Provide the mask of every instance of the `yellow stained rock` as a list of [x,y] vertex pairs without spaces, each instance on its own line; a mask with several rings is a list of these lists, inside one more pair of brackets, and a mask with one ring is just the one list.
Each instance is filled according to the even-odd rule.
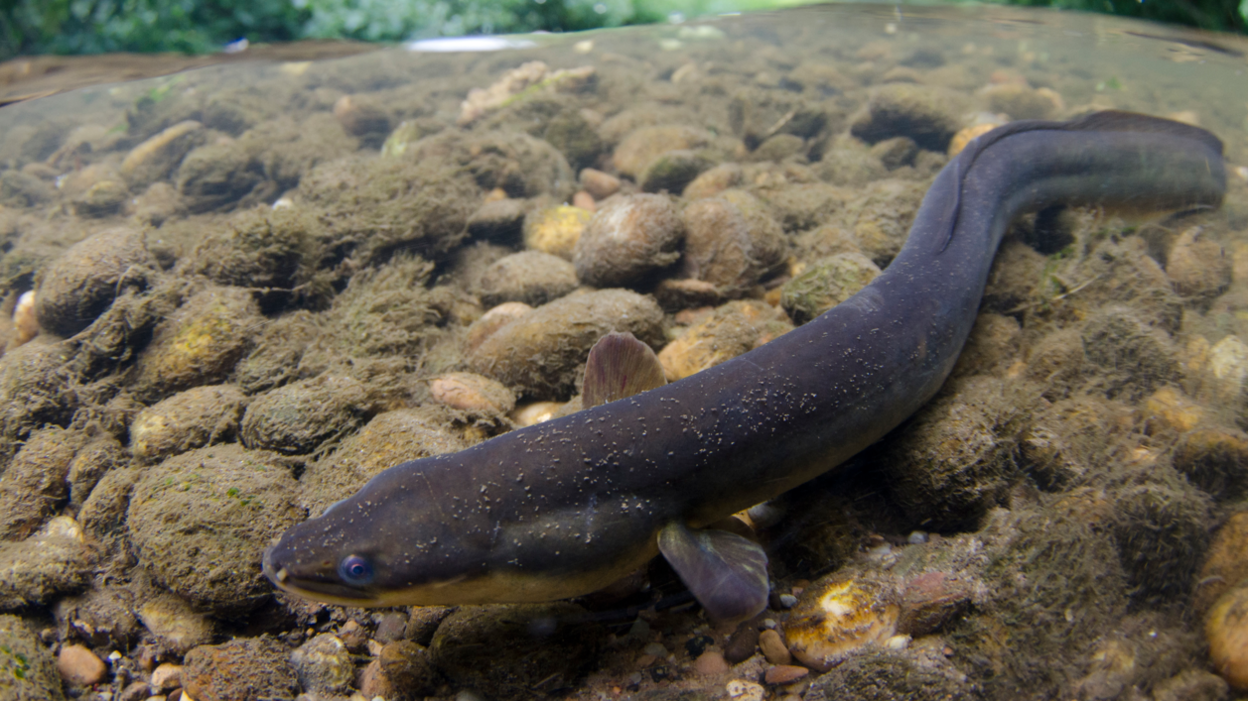
[[1194,608],[1199,613],[1206,610],[1230,589],[1237,585],[1248,584],[1248,510],[1231,516],[1215,533],[1204,562],[1197,576],[1197,586],[1194,595]]
[[825,672],[852,652],[868,645],[881,644],[895,633],[900,611],[900,596],[891,580],[866,573],[850,573],[840,572],[823,578],[804,589],[785,626],[785,633],[794,656],[805,665]]
[[1171,430],[1179,432],[1186,432],[1195,429],[1205,418],[1205,409],[1184,396],[1177,390],[1171,387],[1163,387],[1146,400],[1144,409],[1153,433],[1159,430]]
[[524,226],[524,241],[527,248],[558,256],[571,261],[575,248],[593,213],[579,207],[568,205],[560,205],[537,212],[526,218]]
[[952,139],[948,148],[948,155],[952,157],[960,153],[971,140],[990,131],[998,126],[997,124],[981,124],[965,128],[957,132]]
[[1248,583],[1242,583],[1224,594],[1216,602],[1206,618],[1205,630],[1206,640],[1209,646],[1209,656],[1215,670],[1233,688],[1241,691],[1248,690]]

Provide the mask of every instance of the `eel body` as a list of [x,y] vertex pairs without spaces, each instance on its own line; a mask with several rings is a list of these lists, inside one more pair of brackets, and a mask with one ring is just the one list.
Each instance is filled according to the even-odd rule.
[[1016,121],[977,138],[942,170],[925,196],[903,249],[882,274],[856,295],[810,322],[747,354],[671,384],[561,418],[505,434],[460,452],[400,464],[381,473],[354,495],[290,530],[264,556],[264,572],[278,587],[315,600],[355,606],[419,605],[547,601],[591,593],[640,568],[661,549],[710,613],[724,617],[746,617],[761,607],[757,598],[734,606],[735,584],[720,582],[717,562],[732,568],[735,550],[697,537],[718,520],[800,485],[851,457],[901,423],[935,394],[951,371],[974,322],[996,249],[1010,221],[1018,214],[1060,204],[1088,204],[1153,211],[1218,206],[1226,186],[1221,141],[1203,129],[1124,112],[1102,112],[1069,122]]

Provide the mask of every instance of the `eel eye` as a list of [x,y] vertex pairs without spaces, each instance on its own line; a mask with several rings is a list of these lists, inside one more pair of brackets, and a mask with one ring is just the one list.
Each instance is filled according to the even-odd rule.
[[353,554],[345,557],[340,561],[338,568],[338,575],[349,584],[356,585],[368,585],[374,580],[374,570],[370,561],[362,556]]

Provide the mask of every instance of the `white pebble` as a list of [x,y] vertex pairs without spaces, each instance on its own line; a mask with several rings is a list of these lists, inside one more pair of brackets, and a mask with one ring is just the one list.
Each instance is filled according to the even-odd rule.
[[928,534],[925,532],[916,530],[909,534],[906,541],[910,544],[922,544],[928,542]]
[[765,691],[764,687],[756,683],[743,680],[732,680],[727,683],[726,690],[730,697],[742,701],[762,701],[765,695]]
[[911,637],[909,635],[901,634],[891,636],[891,637],[886,640],[885,644],[888,649],[898,651],[906,649],[911,641]]
[[782,607],[787,609],[793,607],[797,602],[797,597],[791,594],[783,594],[779,597],[779,601]]

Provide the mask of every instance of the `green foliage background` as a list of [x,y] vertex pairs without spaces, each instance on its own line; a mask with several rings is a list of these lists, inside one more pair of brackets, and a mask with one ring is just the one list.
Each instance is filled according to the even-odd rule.
[[[728,11],[762,9],[799,4],[802,0],[0,0],[0,60],[19,54],[85,54],[117,51],[202,53],[220,50],[226,43],[243,38],[255,43],[311,38],[349,38],[367,41],[397,41],[415,38],[483,33],[511,33],[537,30],[566,31],[665,21],[674,12],[688,17]],[[1248,24],[1248,0],[996,0],[1010,4],[1039,5],[1102,12],[1187,24],[1209,29],[1243,32]]]

